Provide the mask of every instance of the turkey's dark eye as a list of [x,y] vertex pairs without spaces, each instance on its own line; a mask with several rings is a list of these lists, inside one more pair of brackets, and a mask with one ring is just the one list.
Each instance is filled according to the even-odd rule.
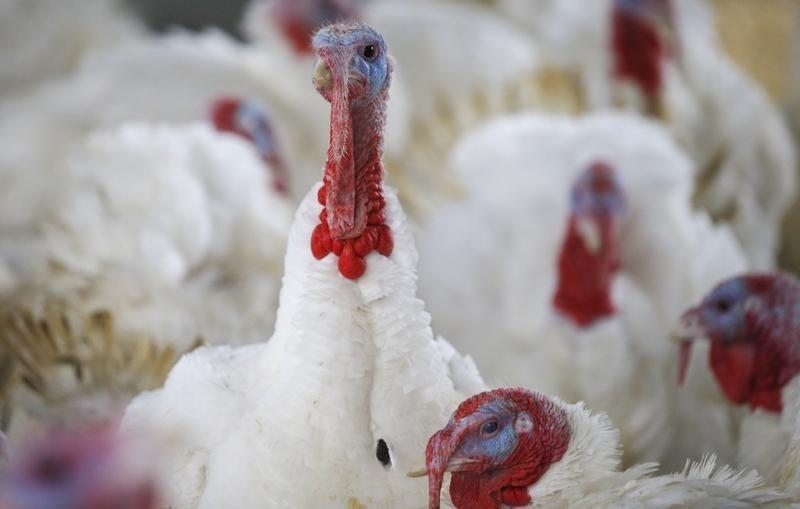
[[63,482],[70,477],[70,465],[68,461],[54,456],[48,456],[41,459],[35,466],[35,474],[38,479],[45,483],[51,483],[55,484]]
[[726,299],[721,299],[716,302],[715,307],[717,311],[721,313],[725,313],[729,311],[731,307],[731,302]]
[[484,423],[481,429],[482,433],[485,435],[490,435],[496,432],[497,431],[499,426],[497,422],[498,421],[493,421],[495,420]]
[[363,56],[367,59],[372,60],[377,54],[377,47],[374,45],[368,45],[364,47],[363,52]]

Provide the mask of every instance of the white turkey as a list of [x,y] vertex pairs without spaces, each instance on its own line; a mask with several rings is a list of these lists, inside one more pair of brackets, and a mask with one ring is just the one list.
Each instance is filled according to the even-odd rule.
[[113,417],[138,391],[158,387],[178,354],[190,349],[200,340],[211,343],[250,342],[267,340],[273,328],[287,235],[291,219],[291,205],[271,184],[271,173],[254,145],[238,136],[220,133],[204,123],[176,126],[133,123],[96,133],[48,176],[21,171],[5,177],[5,191],[23,203],[4,218],[14,226],[0,228],[0,258],[7,264],[13,279],[3,295],[0,334],[0,355],[10,355],[18,366],[0,375],[0,388],[8,385],[11,415],[6,417],[12,440],[36,423]]
[[768,268],[774,265],[778,247],[780,222],[795,194],[795,149],[782,116],[759,86],[728,59],[715,38],[712,13],[706,4],[697,0],[602,0],[591,2],[579,0],[496,0],[495,9],[529,29],[546,62],[574,72],[582,85],[584,106],[588,109],[624,108],[656,116],[663,121],[700,169],[696,174],[695,204],[708,211],[716,222],[730,223],[755,268]]
[[[317,133],[319,128],[300,113],[303,100],[280,79],[285,73],[281,62],[214,29],[199,33],[178,31],[162,36],[120,45],[91,54],[73,75],[50,83],[23,97],[0,104],[0,180],[9,172],[21,171],[51,173],[90,132],[129,121],[161,122],[177,124],[207,119],[210,104],[224,97],[241,99],[264,110],[287,170],[290,190],[305,189],[326,146]],[[3,193],[0,206],[18,206],[18,200]]]
[[299,207],[290,233],[276,329],[269,342],[237,348],[204,348],[187,355],[176,365],[162,390],[141,395],[129,405],[122,427],[128,432],[158,435],[178,430],[182,439],[169,453],[165,483],[169,506],[185,508],[331,507],[422,507],[426,492],[404,474],[422,454],[427,437],[464,396],[484,387],[474,365],[432,334],[423,303],[416,296],[416,253],[407,223],[394,192],[382,185],[382,134],[391,67],[383,37],[364,24],[344,23],[325,27],[314,36],[316,89],[331,104],[330,145],[321,185],[314,186]]
[[741,407],[737,459],[739,466],[756,469],[771,482],[782,483],[784,488],[800,495],[797,455],[800,435],[800,310],[800,282],[791,275],[778,273],[749,273],[723,281],[713,288],[700,304],[688,310],[681,318],[683,341],[681,364],[681,379],[685,376],[694,339],[706,338],[710,343],[707,364],[730,404]]
[[[468,187],[467,198],[438,212],[420,235],[420,287],[438,329],[476,359],[489,383],[523,385],[571,400],[585,400],[589,406],[608,413],[622,432],[626,462],[660,460],[672,469],[716,442],[715,449],[730,450],[725,434],[707,428],[690,432],[691,443],[681,444],[674,434],[680,434],[675,409],[675,366],[677,352],[670,340],[671,329],[687,303],[699,297],[712,282],[747,267],[734,236],[726,229],[712,226],[706,214],[693,212],[690,203],[692,166],[663,130],[651,122],[620,114],[596,114],[580,119],[524,114],[500,118],[464,137],[451,158],[454,171]],[[725,407],[708,376],[692,380],[693,387],[713,389],[690,413],[729,422]]]
[[438,509],[445,472],[451,472],[449,497],[456,509],[497,509],[514,507],[625,508],[671,509],[676,507],[697,508],[777,508],[800,507],[792,498],[764,484],[756,472],[736,472],[728,467],[716,468],[714,458],[709,458],[699,463],[687,464],[682,473],[652,477],[655,464],[641,464],[624,471],[619,470],[618,433],[604,414],[592,414],[580,404],[572,405],[555,398],[522,389],[499,389],[479,394],[464,401],[444,427],[430,438],[426,451],[426,469],[429,481],[430,509]]
[[38,85],[67,74],[77,68],[84,57],[93,51],[143,38],[144,31],[135,17],[126,12],[122,0],[1,0],[0,5],[0,61],[4,62],[0,70],[0,98],[6,99],[28,93]]

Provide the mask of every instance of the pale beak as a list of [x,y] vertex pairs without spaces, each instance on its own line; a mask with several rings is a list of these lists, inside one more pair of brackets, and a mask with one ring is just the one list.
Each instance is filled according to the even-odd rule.
[[419,478],[424,477],[428,475],[428,472],[426,467],[416,467],[407,473],[406,476],[410,478]]
[[671,332],[671,339],[677,344],[681,344],[687,341],[691,341],[705,336],[705,331],[701,325],[700,322],[697,309],[691,309],[684,313],[680,319],[679,323],[675,326]]
[[602,247],[602,238],[599,226],[594,220],[587,218],[579,218],[577,224],[577,232],[582,239],[588,251],[593,255],[597,255],[600,251]]
[[318,89],[323,90],[331,88],[333,85],[333,79],[329,67],[323,60],[319,59],[315,65],[312,77],[313,84]]
[[679,365],[678,382],[682,386],[685,382],[692,353],[692,346],[694,341],[698,338],[703,337],[705,333],[700,323],[697,309],[691,309],[682,316],[678,325],[672,332],[671,336],[673,341],[680,346],[679,355]]

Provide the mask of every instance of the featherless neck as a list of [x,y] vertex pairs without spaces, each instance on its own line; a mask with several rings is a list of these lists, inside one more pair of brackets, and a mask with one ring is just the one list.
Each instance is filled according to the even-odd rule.
[[781,308],[773,308],[764,316],[746,316],[754,340],[730,344],[712,343],[709,360],[713,371],[723,391],[732,402],[740,404],[746,403],[753,410],[758,409],[778,413],[783,410],[783,388],[800,374],[800,336],[797,331],[787,326],[786,317],[798,312],[796,304],[793,309]]
[[560,252],[558,263],[558,283],[553,299],[553,305],[556,310],[580,327],[588,326],[600,319],[611,316],[616,312],[611,295],[613,282],[620,265],[618,246],[618,228],[614,221],[605,220],[587,222],[572,215],[569,222],[567,233]]
[[611,47],[614,59],[614,67],[613,72],[616,79],[629,82],[635,84],[647,100],[649,109],[654,108],[659,101],[663,86],[664,78],[664,61],[669,55],[669,51],[657,29],[645,16],[620,8],[615,8],[612,18],[612,28]]
[[325,258],[330,252],[339,257],[338,265],[340,273],[348,279],[358,279],[366,270],[365,257],[373,251],[389,257],[393,249],[393,241],[391,231],[385,223],[385,202],[382,185],[383,167],[381,159],[383,148],[383,130],[385,122],[387,91],[383,91],[380,95],[356,104],[349,104],[346,113],[333,106],[331,114],[330,143],[322,184],[317,198],[324,208],[320,215],[320,223],[313,232],[311,242],[312,252],[317,259]]

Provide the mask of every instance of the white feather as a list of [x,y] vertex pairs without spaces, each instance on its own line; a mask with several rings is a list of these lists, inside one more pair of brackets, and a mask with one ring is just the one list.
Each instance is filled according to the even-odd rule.
[[[584,400],[592,407],[609,413],[622,432],[626,461],[667,460],[669,468],[681,465],[688,454],[700,454],[706,446],[718,446],[730,456],[735,449],[732,435],[724,444],[708,443],[702,433],[691,435],[687,447],[674,451],[674,435],[683,426],[671,409],[682,399],[688,415],[722,412],[727,416],[726,404],[710,378],[691,376],[686,394],[676,395],[676,352],[669,335],[680,313],[720,278],[743,270],[746,262],[738,246],[727,229],[712,226],[704,214],[694,212],[689,201],[693,167],[662,129],[651,123],[621,114],[597,114],[577,120],[563,117],[524,114],[500,118],[464,137],[453,153],[452,164],[470,193],[463,202],[443,209],[420,234],[421,293],[429,304],[437,329],[452,338],[461,350],[473,356],[490,383],[526,386],[571,400]],[[627,195],[627,210],[621,233],[622,270],[612,292],[619,314],[582,330],[555,316],[551,303],[556,277],[557,258],[568,215],[568,195],[575,178],[593,162],[600,160],[613,166]],[[693,396],[707,386],[715,398]]]
[[[421,461],[427,438],[445,421],[458,402],[470,393],[457,392],[449,373],[452,367],[457,375],[466,371],[473,386],[480,381],[472,367],[433,337],[422,301],[416,298],[415,266],[418,256],[394,192],[387,189],[387,222],[394,234],[395,248],[390,258],[373,253],[367,257],[367,273],[355,283],[339,275],[334,255],[319,261],[313,258],[308,243],[320,210],[314,187],[296,214],[285,261],[286,269],[275,333],[270,342],[239,349],[207,349],[191,354],[176,366],[163,390],[138,397],[128,409],[124,425],[127,430],[160,432],[180,430],[186,439],[168,456],[166,469],[169,503],[176,507],[327,507],[357,502],[370,507],[425,507],[425,486],[404,476]],[[391,454],[391,466],[383,467],[375,457],[376,443],[384,439]]]

